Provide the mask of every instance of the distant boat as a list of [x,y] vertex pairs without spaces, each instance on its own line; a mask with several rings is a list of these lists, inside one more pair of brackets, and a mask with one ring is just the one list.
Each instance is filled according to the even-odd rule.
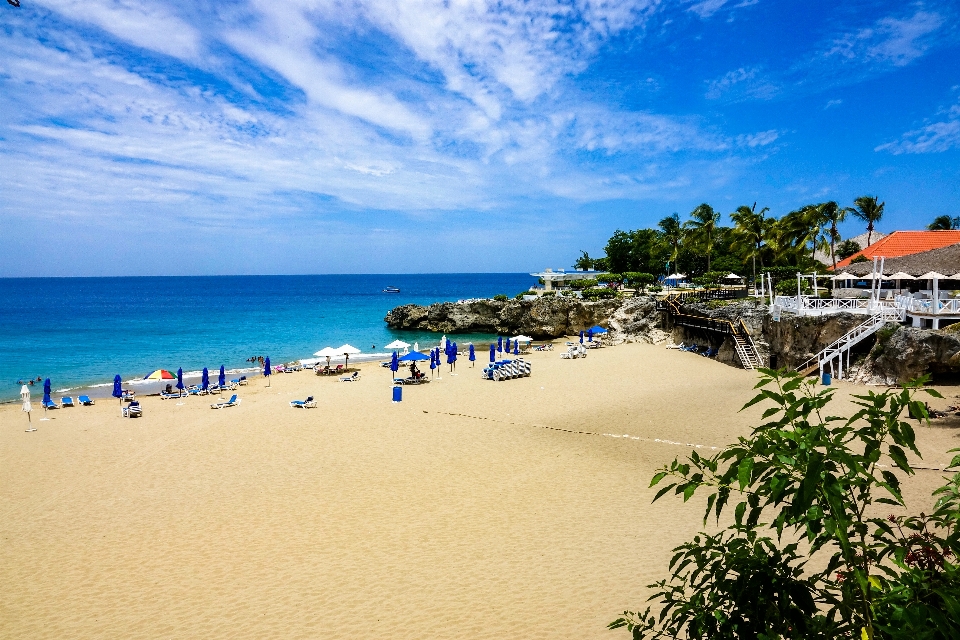
[[399,288],[391,286],[389,286],[385,288],[384,287],[383,292],[388,293],[399,293],[401,292]]

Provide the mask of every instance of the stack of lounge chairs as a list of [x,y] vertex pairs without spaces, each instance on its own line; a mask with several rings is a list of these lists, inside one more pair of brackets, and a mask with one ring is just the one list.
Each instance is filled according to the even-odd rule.
[[573,342],[567,342],[567,351],[560,354],[562,359],[568,359],[585,358],[587,354],[586,348],[581,344]]
[[126,406],[122,408],[122,416],[129,418],[142,417],[142,408],[139,402],[134,400],[132,401]]
[[523,377],[527,377],[531,375],[531,364],[520,358],[512,360],[503,360],[491,363],[483,369],[481,375],[483,379],[498,381],[513,379]]

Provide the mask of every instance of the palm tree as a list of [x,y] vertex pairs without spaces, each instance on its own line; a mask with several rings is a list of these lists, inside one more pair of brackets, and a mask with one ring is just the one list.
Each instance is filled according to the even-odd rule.
[[847,213],[852,212],[854,209],[840,207],[838,203],[834,201],[831,201],[817,205],[819,210],[821,219],[830,225],[828,233],[831,257],[834,271],[836,270],[837,262],[835,248],[836,243],[840,241],[841,238],[837,228],[838,224],[843,222]]
[[810,205],[802,207],[785,215],[780,222],[783,241],[793,247],[799,267],[805,255],[805,250],[809,244],[811,252],[811,260],[815,259],[815,254],[818,249],[826,250],[829,246],[825,229],[827,223],[820,205]]
[[674,272],[678,272],[676,262],[679,252],[679,250],[684,238],[684,230],[677,212],[662,219],[658,224],[660,231],[660,236],[663,243],[670,247],[670,255],[669,262],[674,265]]
[[692,237],[704,248],[707,258],[707,271],[711,271],[711,256],[713,248],[713,239],[716,231],[720,216],[709,204],[704,203],[695,208],[691,213],[691,219],[684,223],[684,228],[689,229]]
[[772,220],[765,219],[765,213],[769,211],[769,207],[764,207],[758,214],[756,210],[756,201],[752,208],[745,205],[739,207],[735,212],[731,214],[731,218],[736,225],[733,231],[735,237],[749,244],[750,249],[743,254],[752,259],[753,280],[756,281],[756,261],[758,254],[761,258],[761,271],[763,267],[763,260],[761,250],[769,231]]
[[874,196],[862,196],[855,199],[854,203],[855,207],[851,212],[854,216],[867,223],[868,238],[867,243],[867,247],[872,243],[872,233],[875,227],[875,223],[879,222],[882,218],[884,210],[885,202],[878,202],[878,198]]
[[947,215],[942,215],[936,217],[933,221],[927,228],[930,230],[955,230],[960,229],[960,216],[956,217],[951,217]]

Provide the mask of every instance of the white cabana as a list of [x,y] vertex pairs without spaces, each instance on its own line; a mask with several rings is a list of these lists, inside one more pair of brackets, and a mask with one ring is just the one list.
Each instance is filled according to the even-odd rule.
[[916,277],[916,279],[921,280],[938,280],[949,279],[944,275],[937,272],[931,271]]
[[732,279],[743,280],[742,276],[737,275],[737,274],[731,272],[731,273],[724,277],[724,279]]

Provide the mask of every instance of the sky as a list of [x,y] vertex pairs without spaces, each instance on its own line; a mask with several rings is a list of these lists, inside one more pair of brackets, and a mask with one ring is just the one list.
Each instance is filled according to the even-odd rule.
[[[613,230],[647,227],[676,211],[683,217],[703,201],[725,214],[755,202],[777,216],[809,203],[876,195],[887,204],[880,231],[922,228],[938,215],[960,215],[960,7],[954,2],[775,2],[771,0],[499,0],[245,0],[178,3],[149,0],[22,0],[22,7],[0,7],[0,277],[41,276],[437,272],[514,272],[569,267],[582,249],[597,257]],[[840,231],[849,238],[863,231],[862,224],[851,220]]]

